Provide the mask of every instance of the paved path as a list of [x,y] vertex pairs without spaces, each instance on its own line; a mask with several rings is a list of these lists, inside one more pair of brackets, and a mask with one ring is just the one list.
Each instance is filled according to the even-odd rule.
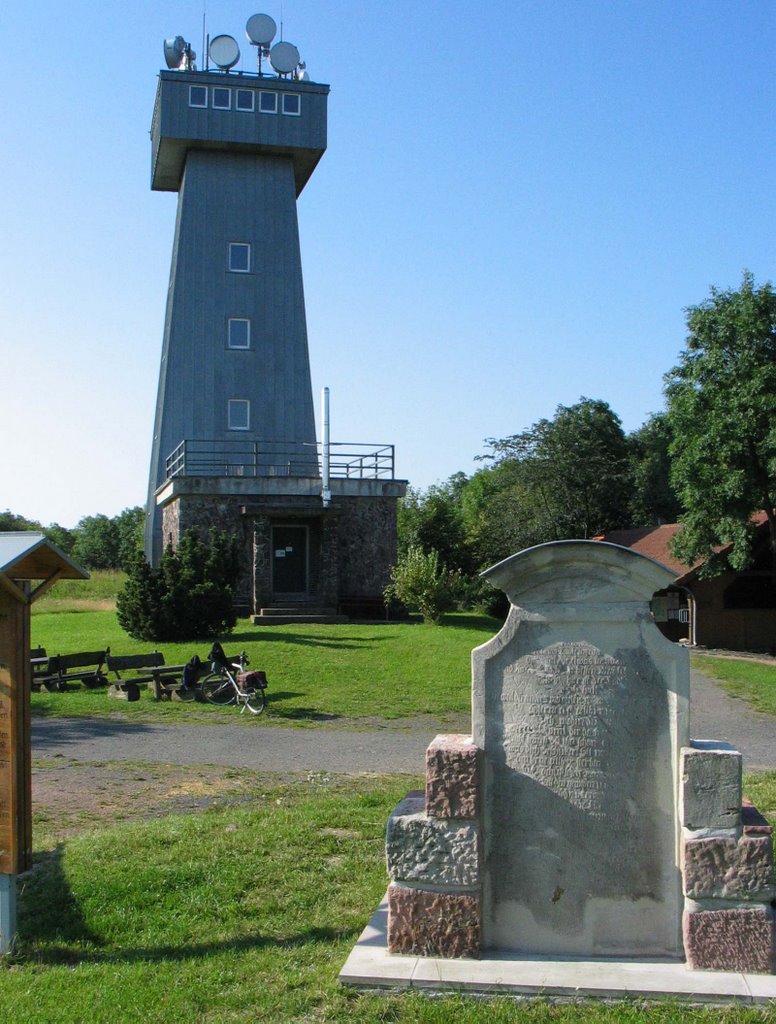
[[314,728],[287,728],[271,726],[238,726],[135,723],[117,719],[44,718],[32,720],[32,749],[34,758],[62,756],[81,761],[136,761],[177,764],[210,764],[276,771],[322,771],[340,773],[379,772],[423,774],[425,749],[435,733],[427,730],[379,729],[364,731],[330,727]]
[[728,696],[717,683],[699,671],[693,670],[691,674],[691,702],[690,733],[693,738],[720,740],[730,743],[743,754],[744,770],[776,768],[776,718],[753,710],[744,700]]
[[[390,726],[365,731],[332,727],[311,728],[146,724],[117,719],[80,719],[35,718],[32,726],[33,754],[36,758],[62,756],[81,761],[137,761],[179,764],[211,764],[278,771],[322,771],[340,773],[377,772],[423,774],[425,749],[437,731],[463,731],[466,725],[438,727],[425,721],[412,728]],[[776,719],[751,710],[744,701],[728,697],[713,681],[699,672],[692,671],[691,732],[692,737],[727,741],[743,752],[745,769],[776,768]]]

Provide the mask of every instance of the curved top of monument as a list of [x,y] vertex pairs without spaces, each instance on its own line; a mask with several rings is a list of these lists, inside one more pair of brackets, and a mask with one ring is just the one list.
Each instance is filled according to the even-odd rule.
[[533,604],[560,604],[582,600],[595,603],[649,601],[655,592],[668,586],[676,579],[675,574],[661,563],[632,549],[605,542],[586,540],[566,540],[547,543],[526,549],[507,558],[481,573],[482,578],[495,587],[503,590],[516,606],[529,607]]

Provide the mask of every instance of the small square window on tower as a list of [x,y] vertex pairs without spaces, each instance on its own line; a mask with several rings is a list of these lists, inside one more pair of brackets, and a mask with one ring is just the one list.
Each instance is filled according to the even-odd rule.
[[250,331],[251,323],[250,319],[244,318],[230,318],[228,321],[227,340],[228,348],[233,349],[250,349]]
[[300,116],[301,112],[301,97],[297,94],[283,94],[283,114],[287,115]]
[[207,108],[208,104],[208,95],[207,86],[191,85],[189,88],[189,107]]
[[230,242],[228,252],[228,267],[229,271],[241,273],[249,273],[251,268],[251,247],[249,243],[237,242]]
[[212,90],[212,107],[215,109],[227,110],[231,109],[231,89],[222,87],[214,87]]
[[239,111],[254,112],[254,98],[255,94],[253,90],[243,89],[237,89],[235,95],[235,108]]
[[249,400],[241,399],[228,399],[228,430],[250,430],[250,404]]
[[269,113],[273,114],[277,112],[277,94],[273,92],[260,91],[259,94],[259,111],[262,113]]

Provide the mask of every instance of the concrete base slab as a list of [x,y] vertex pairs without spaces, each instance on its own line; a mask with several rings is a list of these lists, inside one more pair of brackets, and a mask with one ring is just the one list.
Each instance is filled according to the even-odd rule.
[[689,970],[683,962],[595,960],[521,957],[510,953],[489,952],[480,959],[443,959],[389,954],[386,949],[387,903],[385,898],[363,932],[339,975],[341,984],[365,990],[385,989],[390,990],[412,989],[433,992],[453,991],[466,994],[496,994],[525,998],[538,997],[561,1000],[584,998],[616,999],[621,998],[658,999],[668,997],[693,1003],[765,1003],[776,1000],[776,976]]

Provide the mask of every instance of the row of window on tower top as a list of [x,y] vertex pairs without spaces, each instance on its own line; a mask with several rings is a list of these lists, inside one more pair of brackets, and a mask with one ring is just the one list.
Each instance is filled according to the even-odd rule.
[[[278,114],[279,108],[283,115],[301,116],[301,96],[296,93],[279,93],[269,91],[240,88],[232,88],[220,86],[210,87],[199,85],[189,85],[189,106],[197,108],[209,108],[220,110],[233,110],[250,113],[256,110],[263,114]],[[282,102],[279,107],[278,98],[280,94]]]

